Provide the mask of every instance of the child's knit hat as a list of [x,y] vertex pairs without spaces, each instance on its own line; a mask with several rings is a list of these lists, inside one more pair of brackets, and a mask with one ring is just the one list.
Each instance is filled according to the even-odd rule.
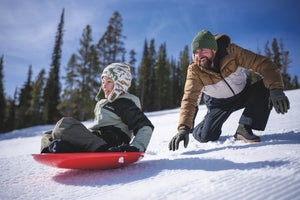
[[[112,63],[105,68],[101,76],[101,81],[104,76],[111,78],[114,82],[114,87],[113,89],[107,98],[109,102],[113,102],[119,95],[123,93],[127,93],[127,91],[131,85],[131,77],[130,64],[122,63]],[[100,99],[100,93],[102,89],[102,86],[96,96],[96,100],[99,101]]]

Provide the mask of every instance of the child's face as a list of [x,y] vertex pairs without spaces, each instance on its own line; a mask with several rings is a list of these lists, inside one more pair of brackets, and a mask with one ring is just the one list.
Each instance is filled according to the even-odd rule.
[[105,98],[108,98],[109,95],[112,91],[114,87],[114,83],[112,79],[105,76],[102,78],[102,88],[105,94]]

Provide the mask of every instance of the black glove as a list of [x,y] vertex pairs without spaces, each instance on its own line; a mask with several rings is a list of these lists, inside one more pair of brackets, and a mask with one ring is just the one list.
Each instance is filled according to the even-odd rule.
[[133,146],[131,146],[128,144],[123,144],[121,145],[116,147],[112,147],[107,150],[107,152],[139,152],[139,149]]
[[188,146],[189,140],[189,133],[190,131],[185,129],[181,129],[172,139],[169,144],[169,148],[170,152],[171,150],[173,151],[178,150],[179,144],[180,141],[184,140],[184,147],[186,148]]
[[270,90],[270,98],[273,105],[277,113],[281,113],[282,114],[287,113],[288,109],[290,108],[290,104],[288,99],[285,95],[282,89],[274,89]]

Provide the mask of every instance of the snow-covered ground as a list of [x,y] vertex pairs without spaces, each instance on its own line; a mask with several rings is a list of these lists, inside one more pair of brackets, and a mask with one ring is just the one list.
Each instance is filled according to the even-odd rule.
[[[70,170],[47,167],[34,161],[31,154],[39,153],[40,143],[42,132],[53,128],[53,125],[39,126],[23,129],[0,135],[0,200],[13,199],[56,199],[132,199],[136,200],[147,199],[182,199],[186,200],[191,199],[219,200],[224,199],[273,199],[300,199],[300,90],[286,91],[291,103],[291,110],[286,115],[279,115],[273,109],[265,132],[255,132],[263,141],[259,143],[247,144],[233,138],[242,110],[234,113],[223,126],[223,132],[218,142],[199,143],[191,136],[189,146],[185,149],[181,143],[179,151],[172,152],[168,150],[168,143],[175,133],[179,117],[179,108],[165,111],[146,113],[156,127],[147,152],[141,161],[122,168],[107,170]],[[205,106],[200,106],[196,122],[200,122],[206,112]],[[86,121],[85,125],[89,126],[92,121]]]

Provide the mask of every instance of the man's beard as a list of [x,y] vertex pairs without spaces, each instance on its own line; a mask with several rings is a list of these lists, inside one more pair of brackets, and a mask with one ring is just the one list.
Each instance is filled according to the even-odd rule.
[[210,69],[212,64],[212,60],[206,57],[204,58],[206,58],[206,62],[201,62],[201,58],[199,61],[198,59],[198,65],[201,67],[208,69]]

